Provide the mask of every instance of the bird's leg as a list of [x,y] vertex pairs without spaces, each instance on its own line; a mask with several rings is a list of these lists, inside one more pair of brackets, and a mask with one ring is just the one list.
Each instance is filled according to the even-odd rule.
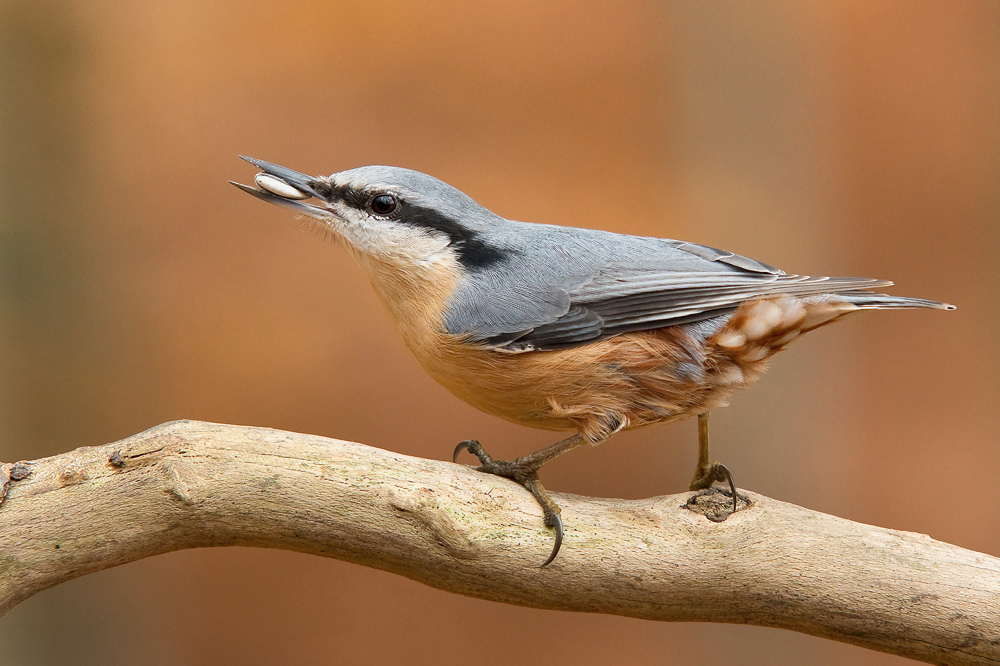
[[698,414],[698,435],[699,453],[698,462],[695,473],[690,485],[690,490],[697,490],[705,488],[711,485],[714,481],[714,473],[709,462],[709,413]]
[[732,475],[726,466],[717,462],[709,463],[709,412],[698,414],[699,456],[698,462],[694,476],[689,487],[692,491],[707,488],[717,481],[727,481],[731,489],[733,501],[733,513],[738,510],[738,501],[736,487]]
[[538,469],[547,462],[564,453],[581,446],[584,442],[582,435],[578,434],[565,439],[550,446],[512,461],[497,461],[487,454],[480,443],[475,440],[462,441],[456,448],[452,460],[457,463],[458,456],[462,450],[467,450],[478,458],[481,464],[475,469],[481,472],[492,474],[510,479],[521,485],[530,492],[543,509],[545,526],[556,530],[556,538],[554,546],[549,556],[541,566],[546,566],[554,560],[561,546],[563,535],[563,527],[559,507],[551,498],[538,479]]

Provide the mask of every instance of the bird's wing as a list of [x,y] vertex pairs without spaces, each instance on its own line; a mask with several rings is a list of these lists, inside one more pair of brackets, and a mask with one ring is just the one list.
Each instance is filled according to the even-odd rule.
[[601,275],[570,293],[570,306],[566,313],[552,321],[538,324],[520,335],[497,336],[488,342],[512,351],[559,348],[576,345],[622,333],[702,321],[733,312],[741,303],[766,295],[787,294],[798,296],[843,292],[852,292],[891,285],[888,281],[868,278],[746,274],[742,273],[700,273],[678,272],[651,274],[643,272],[627,274],[617,271],[614,276]]
[[787,275],[777,269],[733,253],[684,242],[604,234],[590,237],[556,238],[553,246],[522,251],[519,260],[475,276],[449,317],[448,329],[494,348],[513,352],[571,347],[622,333],[701,321],[732,312],[744,301],[771,294],[804,295],[856,291],[891,285],[888,281],[866,278]]

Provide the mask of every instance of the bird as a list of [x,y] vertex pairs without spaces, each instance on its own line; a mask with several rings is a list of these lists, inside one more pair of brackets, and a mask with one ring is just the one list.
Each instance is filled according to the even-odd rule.
[[598,444],[622,431],[697,416],[699,453],[691,491],[728,481],[734,513],[739,509],[736,486],[726,465],[710,461],[708,443],[709,412],[728,403],[731,394],[752,384],[766,369],[772,356],[805,333],[862,310],[908,308],[955,309],[948,303],[872,292],[894,283],[883,279],[796,275],[735,253],[685,241],[620,234],[600,230],[509,220],[485,208],[461,191],[423,172],[392,166],[365,166],[314,177],[264,160],[240,156],[259,169],[252,186],[229,182],[259,199],[291,209],[338,237],[361,265],[410,350],[428,374],[462,400],[483,411],[521,425],[572,434],[547,447],[511,461],[494,460],[477,440],[464,440],[454,449],[453,462],[465,450],[479,458],[478,470],[513,480],[530,492],[542,508],[545,526],[555,531],[554,545],[542,568],[559,554],[564,531],[560,508],[539,481],[538,470],[548,461],[580,446]]

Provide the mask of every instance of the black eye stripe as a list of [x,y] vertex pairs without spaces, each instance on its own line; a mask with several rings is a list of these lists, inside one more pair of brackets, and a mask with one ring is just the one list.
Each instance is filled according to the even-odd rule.
[[[487,268],[504,260],[508,255],[516,254],[516,250],[497,247],[484,242],[478,233],[470,229],[445,213],[432,208],[406,202],[393,195],[355,189],[345,185],[333,185],[320,180],[310,185],[328,201],[338,200],[360,211],[372,211],[374,200],[382,196],[390,197],[396,204],[390,215],[399,224],[436,231],[446,235],[456,252],[459,262],[468,269],[479,270]],[[374,213],[383,216],[387,214]]]
[[339,201],[359,210],[365,210],[370,196],[364,192],[345,185],[335,185],[323,180],[317,180],[309,183],[318,194],[325,200],[330,202]]
[[468,269],[483,269],[503,261],[508,255],[516,253],[516,250],[505,249],[485,243],[477,232],[470,229],[445,213],[435,209],[407,203],[405,211],[398,219],[399,223],[418,228],[433,230],[447,235],[452,246],[456,252],[460,263]]

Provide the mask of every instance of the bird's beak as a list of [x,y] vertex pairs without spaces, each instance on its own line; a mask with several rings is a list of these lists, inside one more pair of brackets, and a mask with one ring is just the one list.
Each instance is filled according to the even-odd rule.
[[232,181],[230,183],[242,190],[264,201],[285,207],[318,219],[328,219],[336,216],[327,209],[304,202],[303,199],[314,197],[323,199],[314,187],[318,178],[264,161],[244,156],[239,157],[262,170],[255,178],[256,187],[251,187]]

